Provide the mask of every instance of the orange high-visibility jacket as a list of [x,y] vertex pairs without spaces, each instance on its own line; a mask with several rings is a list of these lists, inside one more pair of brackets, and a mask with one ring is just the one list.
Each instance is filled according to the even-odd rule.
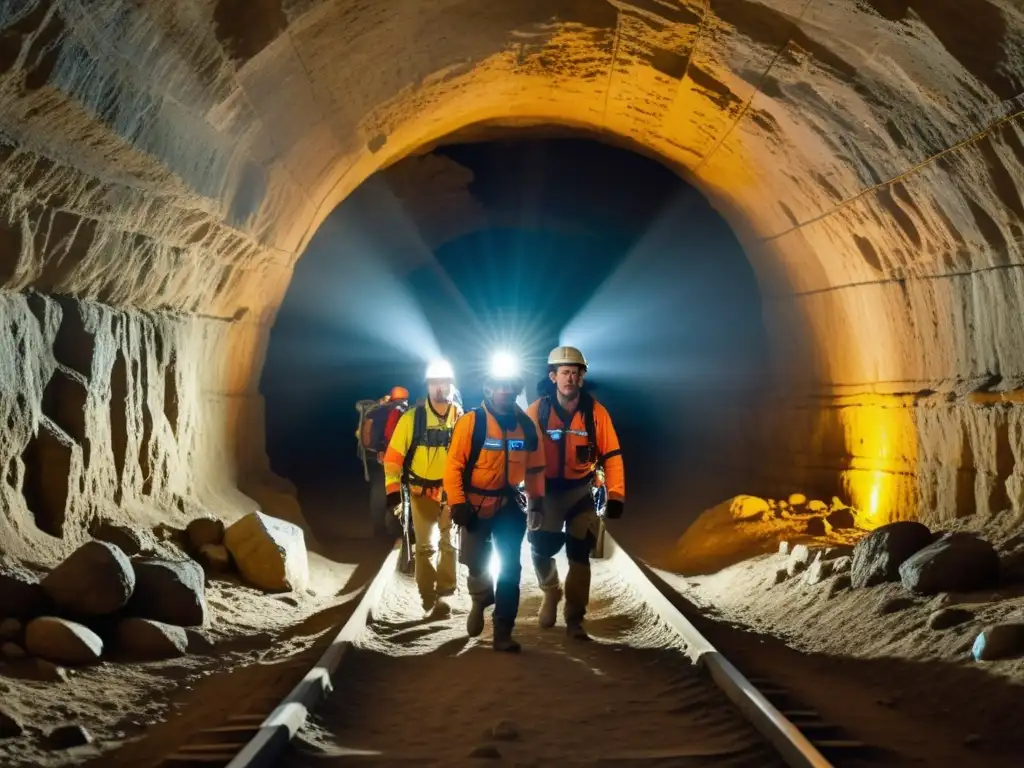
[[584,393],[580,395],[591,399],[598,456],[591,456],[586,420],[582,410],[577,408],[566,426],[563,420],[556,400],[553,396],[546,424],[539,424],[541,403],[545,398],[538,399],[529,406],[528,414],[540,425],[546,460],[546,485],[553,492],[578,486],[593,480],[599,458],[604,468],[604,482],[609,500],[625,501],[624,462],[618,437],[607,409],[588,394]]
[[482,519],[493,516],[500,503],[509,497],[508,489],[524,483],[529,499],[541,499],[544,494],[544,455],[536,422],[531,423],[537,434],[536,444],[531,452],[521,425],[517,423],[515,430],[504,431],[485,406],[482,412],[487,415],[486,438],[482,443],[478,459],[471,468],[469,487],[464,488],[464,472],[469,459],[477,415],[475,409],[466,412],[455,425],[444,473],[444,486],[449,506],[467,502],[473,506]]

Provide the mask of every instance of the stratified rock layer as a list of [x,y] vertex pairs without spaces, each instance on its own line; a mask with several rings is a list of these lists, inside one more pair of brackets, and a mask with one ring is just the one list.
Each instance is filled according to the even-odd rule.
[[[150,515],[184,521],[183,505],[203,505],[230,521],[254,508],[239,488],[271,515],[295,512],[290,490],[271,475],[264,452],[262,400],[256,389],[267,336],[298,255],[325,216],[373,172],[449,135],[488,137],[528,127],[574,129],[659,158],[696,182],[735,226],[761,283],[775,366],[769,408],[722,402],[722,429],[737,447],[721,461],[756,475],[762,492],[841,493],[874,524],[919,515],[942,521],[959,513],[1022,507],[1024,438],[1019,405],[1024,373],[1024,258],[1024,137],[1016,98],[1024,89],[1024,12],[1014,0],[764,0],[641,2],[507,0],[386,0],[358,5],[346,0],[278,0],[247,14],[230,1],[28,0],[0,5],[0,330],[3,496],[0,537],[8,554],[54,564],[84,540],[89,519]],[[429,243],[458,227],[435,216]]]

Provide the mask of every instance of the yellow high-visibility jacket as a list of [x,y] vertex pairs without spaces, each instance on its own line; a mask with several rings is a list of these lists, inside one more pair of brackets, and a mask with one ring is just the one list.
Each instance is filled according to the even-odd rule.
[[[426,402],[402,415],[396,426],[384,458],[386,493],[398,492],[401,487],[406,456],[410,450],[414,451],[409,469],[408,483],[411,493],[440,499],[449,443],[455,423],[462,414],[462,409],[454,404],[450,405],[445,418],[436,413],[430,403]],[[413,446],[417,411],[425,412],[425,429],[417,444]]]

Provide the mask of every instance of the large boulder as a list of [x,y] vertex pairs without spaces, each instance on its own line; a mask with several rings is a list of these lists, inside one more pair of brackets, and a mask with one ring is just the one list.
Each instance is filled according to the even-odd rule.
[[204,568],[212,572],[222,573],[231,569],[231,554],[225,546],[216,544],[204,544],[199,550],[198,559]]
[[161,622],[183,626],[202,626],[207,620],[207,604],[205,598],[205,578],[203,570],[199,564],[192,560],[173,561],[155,558],[142,558],[133,562],[137,581],[135,593],[129,604],[129,610],[133,615]]
[[208,545],[221,545],[224,539],[225,529],[223,521],[215,518],[201,517],[192,520],[186,527],[186,534],[193,550],[198,551]]
[[44,611],[47,600],[46,595],[36,575],[26,570],[10,566],[0,565],[0,616],[6,616],[22,618],[38,615]]
[[947,533],[937,540],[913,554],[900,565],[899,572],[903,586],[910,591],[922,594],[936,594],[940,592],[962,592],[994,587],[998,585],[1000,578],[1000,561],[997,553],[989,542],[967,533]]
[[52,662],[71,665],[92,663],[99,660],[103,651],[103,643],[100,637],[84,625],[54,617],[40,617],[28,623],[25,635],[25,645],[30,653]]
[[91,531],[93,538],[116,546],[130,557],[140,553],[144,547],[144,539],[142,535],[133,529],[115,524],[108,521],[103,521],[95,526]]
[[42,587],[60,611],[75,616],[97,616],[114,612],[126,605],[135,587],[135,575],[130,560],[118,546],[109,543],[95,540],[82,545],[42,580]]
[[978,661],[989,661],[1017,657],[1024,654],[1024,623],[1015,622],[998,624],[987,627],[977,636],[971,650],[972,657]]
[[304,537],[301,528],[291,523],[257,512],[253,512],[232,524],[225,533],[224,541],[244,579],[252,585],[265,590],[304,590],[308,583],[308,564]]
[[855,588],[867,587],[883,583],[900,581],[899,568],[910,556],[931,543],[932,535],[929,529],[921,523],[908,521],[900,521],[881,526],[860,540],[855,546],[851,571],[851,585]]
[[133,658],[152,660],[180,657],[186,655],[188,644],[188,638],[184,629],[178,626],[139,618],[128,618],[119,623],[117,630],[117,644],[119,649]]

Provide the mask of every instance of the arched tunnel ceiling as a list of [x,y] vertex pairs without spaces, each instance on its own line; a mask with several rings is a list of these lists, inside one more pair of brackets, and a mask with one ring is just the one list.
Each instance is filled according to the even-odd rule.
[[[8,5],[4,15],[8,54],[5,133],[24,149],[4,163],[17,185],[39,178],[37,194],[55,187],[94,226],[91,252],[117,250],[133,273],[152,260],[187,273],[173,284],[124,285],[95,266],[48,274],[27,255],[15,271],[15,286],[32,280],[122,303],[178,307],[229,317],[240,299],[256,308],[277,303],[291,262],[325,215],[371,171],[468,124],[489,119],[539,121],[584,127],[644,147],[692,176],[741,230],[769,295],[808,294],[795,311],[825,314],[853,299],[819,293],[872,282],[885,309],[870,321],[882,336],[895,338],[908,319],[904,299],[888,296],[903,279],[948,275],[1015,262],[1018,212],[1008,201],[1016,188],[1020,139],[1014,100],[1020,89],[1022,14],[1011,2],[828,2],[821,0],[620,3],[595,0],[492,3],[264,2],[242,13],[239,3],[99,3],[65,0]],[[813,363],[819,378],[851,384],[933,378],[954,339],[926,333],[917,352],[895,342],[871,354],[837,359],[819,342]],[[219,254],[219,282],[189,253]],[[86,246],[90,236],[70,221],[61,223],[75,233],[73,247]]]
[[[372,173],[470,126],[566,126],[655,156],[697,184],[735,226],[760,280],[780,391],[788,396],[816,392],[831,399],[798,403],[784,430],[793,437],[774,452],[816,472],[871,480],[856,496],[878,507],[880,474],[900,485],[894,516],[923,506],[947,515],[973,492],[959,488],[956,466],[975,476],[978,507],[995,478],[1007,477],[1005,429],[966,401],[932,408],[929,391],[962,399],[977,389],[1016,389],[1024,380],[1024,335],[1021,331],[1024,140],[1021,127],[1024,13],[1014,0],[427,0],[178,0],[26,0],[0,3],[0,264],[6,290],[67,294],[122,310],[147,310],[160,333],[174,339],[179,371],[188,360],[210,360],[187,386],[217,416],[177,415],[184,430],[162,444],[180,487],[198,472],[219,494],[240,478],[265,475],[258,378],[269,328],[297,257],[328,213]],[[8,293],[8,313],[27,324],[33,315],[22,294]],[[45,373],[52,370],[45,323],[34,330]],[[15,408],[29,431],[39,425],[39,408],[28,403]],[[9,387],[41,392],[42,384],[20,378]],[[890,398],[870,407],[845,396]],[[196,424],[225,424],[221,439]],[[201,460],[224,453],[231,462]]]
[[[492,175],[503,172],[507,175],[500,188],[472,189],[476,178],[474,159],[464,160],[424,148],[379,172],[359,189],[357,206],[347,214],[358,218],[374,250],[401,274],[434,263],[433,251],[458,238],[487,228],[530,229],[565,235],[594,236],[596,223],[640,237],[664,211],[649,206],[667,204],[661,197],[669,192],[659,187],[657,194],[639,195],[623,183],[621,164],[597,170],[572,165],[609,159],[594,152],[569,151],[565,144],[550,143],[550,139],[578,139],[587,135],[553,126],[517,129],[511,135],[507,127],[475,126],[447,138],[444,144],[493,141],[502,143],[512,135],[518,142],[499,144],[493,154],[508,156],[487,170]],[[581,177],[577,183],[585,187],[574,191],[572,177]],[[609,186],[600,188],[587,186],[597,181]],[[572,195],[576,200],[568,201],[558,195]],[[544,156],[564,152],[558,159]],[[546,204],[552,194],[555,205]]]

